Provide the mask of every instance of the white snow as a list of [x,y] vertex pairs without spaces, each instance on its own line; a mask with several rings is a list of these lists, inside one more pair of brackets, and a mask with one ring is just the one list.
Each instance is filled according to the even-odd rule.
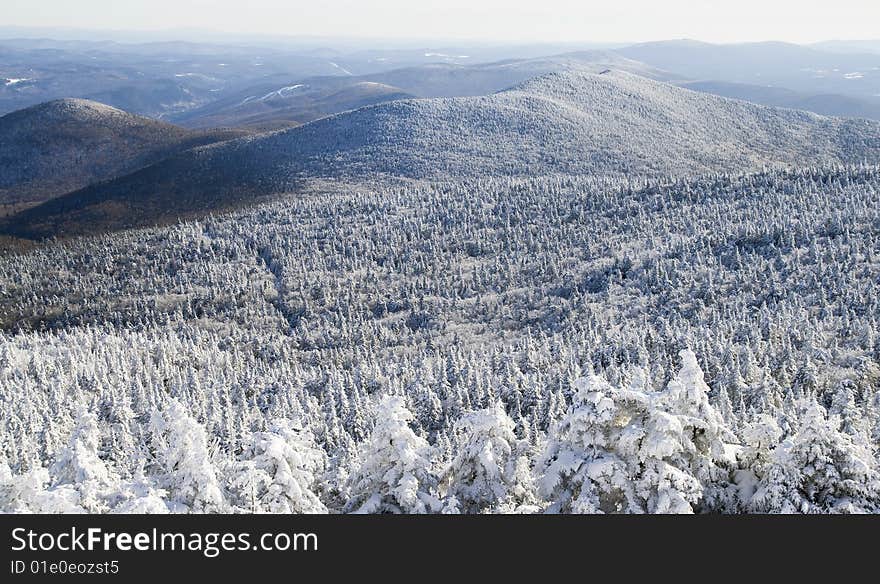
[[454,56],[443,53],[435,52],[426,52],[423,56],[428,58],[433,57],[437,57],[445,59],[467,59],[471,57],[467,55],[462,55]]
[[333,62],[329,62],[333,67],[338,69],[347,75],[354,75],[350,71]]
[[274,96],[283,97],[299,88],[304,87],[303,83],[290,86],[287,86],[271,92],[258,99],[261,101],[264,101]]

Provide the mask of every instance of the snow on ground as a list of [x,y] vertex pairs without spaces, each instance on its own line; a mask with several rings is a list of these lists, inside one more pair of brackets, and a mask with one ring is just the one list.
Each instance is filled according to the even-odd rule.
[[271,92],[258,99],[261,101],[264,101],[274,96],[283,97],[299,88],[306,87],[302,84],[297,84],[291,86],[283,87],[277,90]]
[[332,62],[328,63],[335,68],[338,69],[347,75],[353,75],[353,73],[343,67],[342,67],[336,63]]

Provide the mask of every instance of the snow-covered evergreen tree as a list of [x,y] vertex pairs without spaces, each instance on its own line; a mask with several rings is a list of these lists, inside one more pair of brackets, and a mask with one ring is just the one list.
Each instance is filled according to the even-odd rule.
[[877,512],[880,499],[880,476],[877,469],[877,461],[866,446],[855,443],[849,435],[839,430],[833,420],[829,420],[824,409],[812,400],[805,404],[800,429],[792,436],[782,441],[773,451],[771,459],[766,465],[750,504],[751,510],[763,513],[853,513]]
[[239,504],[246,512],[287,513],[326,513],[327,509],[316,494],[317,483],[326,465],[326,455],[315,446],[311,435],[288,420],[279,419],[272,422],[268,431],[252,433],[235,469],[232,484],[239,494]]
[[783,432],[776,420],[768,414],[762,413],[757,415],[755,419],[745,425],[742,434],[743,440],[742,448],[738,454],[739,467],[733,475],[736,492],[738,510],[743,510],[748,508],[758,486],[759,477],[767,476],[768,466],[771,462],[774,449],[779,445]]
[[434,470],[432,449],[425,439],[418,436],[409,426],[415,417],[406,407],[403,398],[398,396],[388,396],[381,401],[376,412],[376,424],[360,455],[360,465],[350,479],[350,499],[346,507],[350,511],[361,513],[425,513],[439,511],[441,506],[436,492],[437,480]]
[[151,420],[152,442],[157,470],[160,475],[160,484],[167,492],[171,503],[182,506],[190,512],[223,512],[228,508],[221,485],[211,459],[207,435],[203,426],[190,416],[179,401],[172,399],[163,410],[154,412]]
[[96,416],[82,406],[76,415],[75,426],[65,447],[60,450],[55,461],[50,470],[54,485],[69,485],[80,493],[79,504],[88,512],[94,513],[106,511],[108,507],[108,499],[112,498],[118,488],[119,479],[111,471],[100,457],[99,450],[102,440]]
[[34,513],[47,514],[70,513],[78,514],[88,512],[85,508],[81,506],[81,496],[75,485],[65,484],[52,487],[48,470],[42,467],[33,468],[25,472],[14,475],[8,471],[8,467],[4,463],[0,468],[0,511],[7,513]]
[[653,397],[637,389],[616,389],[595,374],[577,380],[573,406],[561,422],[551,431],[546,449],[538,461],[540,494],[551,503],[547,510],[555,512],[596,513],[673,513],[692,512],[692,507],[703,496],[699,480],[671,463],[679,461],[686,448],[685,427],[676,416],[655,408]]
[[657,401],[663,410],[676,416],[683,427],[684,440],[682,458],[681,468],[698,480],[703,487],[702,507],[710,511],[734,511],[736,503],[728,482],[736,459],[732,445],[738,439],[726,425],[722,416],[709,402],[710,389],[704,379],[704,374],[693,351],[686,349],[680,352],[681,367]]
[[459,421],[456,428],[458,439],[454,447],[455,454],[443,477],[447,498],[454,498],[456,508],[465,513],[479,513],[502,509],[506,511],[514,511],[522,506],[531,508],[537,503],[529,470],[529,448],[527,442],[517,439],[514,430],[515,424],[501,404],[496,402],[486,409],[465,414]]

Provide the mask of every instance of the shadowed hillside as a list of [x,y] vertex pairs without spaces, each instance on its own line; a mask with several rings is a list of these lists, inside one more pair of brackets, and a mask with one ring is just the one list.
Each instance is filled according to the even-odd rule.
[[220,130],[194,132],[169,124],[133,115],[96,102],[78,99],[63,99],[42,104],[0,117],[0,205],[21,204],[48,199],[99,181],[117,177],[187,149],[244,135],[242,131]]

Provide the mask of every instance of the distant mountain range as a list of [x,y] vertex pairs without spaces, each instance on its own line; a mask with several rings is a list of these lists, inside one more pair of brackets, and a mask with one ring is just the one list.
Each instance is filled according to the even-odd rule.
[[732,44],[719,45],[694,41],[663,41],[630,46],[615,50],[619,54],[654,67],[674,72],[691,81],[719,81],[780,87],[810,94],[832,94],[871,98],[880,95],[880,54],[873,52],[839,53],[795,44],[775,42]]
[[809,94],[778,87],[719,81],[693,81],[677,83],[681,87],[763,105],[803,110],[829,116],[861,118],[880,120],[880,98],[860,98],[837,94]]
[[412,60],[393,62],[341,55],[302,54],[286,49],[177,42],[133,44],[102,41],[59,41],[43,39],[0,39],[0,115],[36,104],[60,98],[75,97],[95,100],[132,112],[159,118],[205,105],[249,86],[276,83],[280,86],[289,80],[318,76],[341,76],[358,75],[410,65]]
[[814,48],[824,51],[846,53],[875,53],[880,54],[880,40],[876,39],[872,40],[835,40],[818,42],[811,45]]
[[[720,45],[690,41],[670,41],[557,54],[563,46],[402,48],[326,47],[305,44],[285,47],[271,45],[245,46],[179,42],[129,43],[18,38],[0,40],[0,114],[58,98],[77,97],[94,100],[128,111],[191,127],[240,126],[261,130],[284,128],[369,104],[408,97],[455,97],[483,95],[499,91],[538,75],[593,66],[593,71],[616,69],[663,81],[705,84],[702,89],[726,91],[731,83],[760,87],[745,94],[740,87],[733,95],[767,105],[783,105],[831,115],[876,117],[875,111],[880,99],[880,50],[876,41],[829,42],[806,46],[783,43],[755,43]],[[766,88],[799,94],[789,102],[762,101]],[[364,81],[389,86],[379,91],[365,89]],[[282,90],[298,85],[308,89],[295,94]],[[281,90],[282,94],[264,101],[260,98]]]
[[63,99],[28,108],[0,117],[0,205],[21,204],[48,199],[97,182],[112,179],[191,148],[243,136],[244,132],[237,130],[192,131],[166,123],[134,115],[96,102],[79,99]]
[[[543,74],[566,71],[598,72],[608,69],[630,72],[646,78],[674,83],[687,88],[764,105],[806,110],[825,115],[866,118],[880,120],[880,97],[871,93],[880,61],[880,55],[838,55],[796,45],[773,43],[722,45],[682,41],[637,45],[616,50],[586,51],[539,58],[514,59],[482,64],[434,63],[355,76],[327,76],[260,84],[244,88],[214,102],[170,116],[170,120],[188,127],[239,126],[264,130],[287,127],[366,105],[410,97],[465,97],[491,94]],[[787,89],[786,82],[802,89]]]
[[8,234],[30,238],[78,234],[153,224],[244,204],[269,195],[294,191],[313,179],[353,180],[362,183],[397,179],[438,180],[485,176],[532,176],[558,173],[650,177],[742,172],[767,167],[809,166],[818,164],[880,161],[880,124],[863,120],[842,120],[796,111],[764,107],[692,91],[620,71],[593,73],[571,71],[542,76],[491,96],[393,101],[332,116],[292,129],[253,136],[187,151],[124,177],[85,188],[23,212],[7,221],[3,228]]
[[171,116],[170,120],[188,127],[200,128],[221,126],[271,129],[300,124],[333,114],[377,103],[415,97],[463,97],[487,95],[506,89],[537,76],[553,72],[568,71],[598,72],[609,69],[625,71],[655,80],[671,80],[676,76],[607,51],[585,51],[549,57],[507,60],[485,64],[465,65],[450,63],[435,63],[358,76],[314,77],[283,85],[263,84],[246,88],[227,97],[199,108]]
[[337,113],[383,102],[416,97],[395,87],[386,84],[347,77],[324,77],[312,79],[286,86],[264,85],[248,88],[245,92],[171,118],[176,122],[192,128],[207,128],[223,126],[253,129],[257,131],[270,131],[298,125]]

